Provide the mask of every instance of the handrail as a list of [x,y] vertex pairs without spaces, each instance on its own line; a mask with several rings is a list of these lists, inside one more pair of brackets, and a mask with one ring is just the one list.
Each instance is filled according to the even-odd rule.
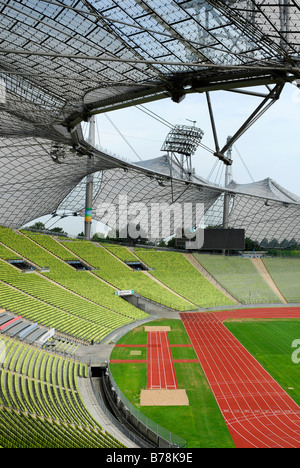
[[159,438],[164,440],[168,447],[173,448],[186,448],[186,441],[178,436],[172,433],[166,429],[160,426],[147,417],[136,408],[125,396],[121,391],[112,376],[113,375],[108,364],[108,368],[107,368],[112,386],[115,392],[118,397],[122,402],[130,413],[142,424],[148,429],[157,435]]

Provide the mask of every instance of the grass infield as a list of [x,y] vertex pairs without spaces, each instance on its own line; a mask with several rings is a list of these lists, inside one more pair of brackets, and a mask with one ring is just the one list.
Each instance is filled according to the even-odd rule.
[[[175,367],[179,388],[186,389],[190,403],[190,407],[140,407],[140,392],[147,387],[147,364],[111,364],[111,369],[116,382],[127,398],[147,416],[158,424],[186,440],[188,448],[197,447],[197,448],[234,447],[231,437],[202,369],[201,365],[197,363],[174,363]],[[294,400],[300,406],[300,364],[293,362],[292,355],[295,350],[291,344],[296,340],[300,340],[300,320],[292,319],[280,319],[258,320],[251,319],[247,320],[228,321],[224,324],[233,334]],[[180,320],[159,320],[151,324],[170,325],[172,331],[168,333],[170,344],[191,344],[183,324]],[[147,344],[147,335],[144,331],[144,327],[138,327],[120,340],[119,344]],[[112,354],[111,359],[130,359],[130,351],[140,349],[142,352],[141,359],[147,359],[147,348],[116,348]],[[195,359],[195,354],[193,348],[179,347],[171,347],[173,359]]]
[[300,340],[300,319],[271,320],[245,320],[237,322],[232,321],[225,322],[225,325],[234,335],[268,372],[291,397],[300,406],[300,364],[293,363],[292,356],[295,351],[291,344],[296,340]]
[[[125,363],[127,364],[110,364],[111,371],[117,384],[126,397],[145,415],[161,426],[187,441],[187,448],[195,447],[199,448],[234,447],[230,434],[205,376],[199,363],[174,363],[179,388],[187,391],[190,407],[140,407],[140,389],[147,389],[147,364]],[[170,325],[172,331],[168,333],[170,345],[191,344],[183,324],[180,320],[160,320],[146,325]],[[147,345],[147,334],[142,327],[138,327],[120,340],[117,344]],[[147,359],[147,348],[115,348],[110,359],[135,359],[129,354],[133,349],[142,351],[141,359]],[[173,359],[193,359],[197,357],[193,348],[179,348],[171,347]]]

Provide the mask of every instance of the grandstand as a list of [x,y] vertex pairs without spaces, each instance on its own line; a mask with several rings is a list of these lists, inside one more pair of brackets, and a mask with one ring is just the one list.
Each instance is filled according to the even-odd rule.
[[[195,305],[189,303],[157,283],[150,278],[142,271],[133,271],[125,264],[113,256],[106,250],[98,244],[83,241],[81,242],[69,242],[65,243],[67,248],[94,267],[94,274],[98,276],[119,290],[133,290],[142,296],[153,300],[161,304],[176,310],[185,311],[195,309]],[[125,248],[122,250],[119,246],[117,253],[127,260],[130,258],[137,261],[137,257],[127,252]]]
[[137,257],[128,248],[121,245],[115,244],[109,244],[105,243],[105,248],[115,256],[122,261],[126,263],[129,262],[135,262],[137,261]]
[[286,300],[290,303],[300,303],[300,290],[299,286],[300,282],[300,264],[299,259],[295,258],[264,258],[263,261],[272,278]]
[[47,352],[3,336],[0,339],[5,346],[5,357],[0,362],[1,375],[0,396],[0,447],[15,448],[99,448],[123,447],[120,443],[104,431],[90,415],[83,404],[78,388],[78,379],[87,377],[87,369],[86,365]]
[[[82,355],[81,347],[88,349],[91,343],[103,343],[106,337],[141,320],[148,320],[149,315],[115,295],[115,291],[132,288],[144,297],[153,298],[164,307],[171,303],[174,313],[210,308],[227,308],[236,304],[225,292],[243,304],[279,304],[280,300],[262,277],[249,258],[193,254],[195,258],[215,281],[210,282],[183,253],[140,248],[130,249],[121,245],[101,244],[84,240],[60,239],[42,234],[0,228],[0,331],[1,353],[6,352],[0,357],[1,373],[0,396],[0,447],[123,447],[123,443],[110,436],[90,415],[79,393],[77,379],[86,379],[90,372],[85,360],[77,361],[75,357]],[[289,302],[298,301],[299,259],[273,259],[265,258],[264,262],[274,281]],[[36,327],[44,333],[51,328],[55,328],[55,336],[47,341],[42,350],[30,336],[22,335],[22,330],[32,331],[37,331]],[[24,260],[35,268],[26,272],[11,264],[10,260]],[[67,261],[80,261],[89,266],[90,270],[76,271]],[[134,271],[128,266],[129,262],[141,262],[147,267],[147,271]],[[63,356],[75,356],[71,359]],[[223,287],[222,293],[218,285]]]
[[234,302],[220,292],[207,280],[186,260],[182,254],[173,252],[152,252],[137,250],[136,255],[152,269],[150,273],[156,278],[168,287],[198,307],[205,308],[229,305],[233,305]]
[[[9,306],[17,314],[23,299],[28,305],[23,316],[31,320],[38,320],[45,326],[53,326],[62,333],[70,333],[72,329],[74,337],[82,340],[98,342],[113,330],[138,319],[146,317],[146,315],[121,299],[115,296],[115,289],[102,281],[88,271],[82,271],[78,272],[58,257],[22,234],[14,232],[8,229],[0,229],[0,242],[12,248],[39,268],[41,272],[30,275],[24,275],[8,264],[3,265],[1,272],[1,279],[7,293],[14,298],[13,303],[7,305],[7,297],[3,299],[5,308]],[[77,258],[66,251],[68,259]],[[57,253],[61,255],[60,246],[57,243]],[[52,249],[55,246],[51,243]],[[46,267],[46,271],[41,271]]]
[[195,257],[204,268],[231,294],[243,304],[259,304],[276,303],[281,302],[261,276],[250,259],[246,258],[234,257],[203,255],[195,254]]
[[[58,333],[69,335],[78,340],[99,343],[111,332],[135,320],[147,318],[146,314],[115,295],[116,290],[125,290],[132,289],[140,295],[169,308],[180,311],[197,310],[198,307],[212,307],[216,305],[227,305],[233,303],[219,292],[180,254],[149,253],[138,251],[134,254],[123,247],[114,248],[115,253],[129,260],[140,258],[156,270],[150,272],[151,276],[142,271],[132,271],[123,261],[101,245],[85,241],[59,241],[49,236],[38,234],[15,232],[6,228],[0,228],[0,241],[2,258],[0,258],[0,276],[1,288],[0,295],[2,306],[14,313],[49,328],[54,327]],[[13,257],[29,261],[37,269],[29,274],[23,273],[5,261]],[[84,261],[92,267],[91,271],[77,271],[68,264],[70,260]],[[178,276],[179,263],[181,274],[190,279],[183,283]],[[197,293],[191,286],[191,282],[197,285]]]

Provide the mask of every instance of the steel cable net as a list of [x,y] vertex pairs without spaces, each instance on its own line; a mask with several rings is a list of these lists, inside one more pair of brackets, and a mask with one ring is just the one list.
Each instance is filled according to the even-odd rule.
[[[163,238],[164,228],[164,222],[168,219],[171,234],[177,234],[174,222],[176,210],[180,206],[179,216],[186,214],[188,219],[193,219],[193,225],[210,226],[223,226],[224,189],[209,183],[204,183],[194,175],[194,180],[189,184],[184,180],[169,178],[168,171],[161,173],[145,174],[134,169],[126,170],[115,169],[104,171],[102,177],[101,188],[94,200],[94,219],[100,221],[109,226],[119,226],[118,217],[122,203],[127,203],[128,213],[132,212],[132,220],[139,223],[142,231],[148,233],[150,238],[152,231],[160,234],[156,239]],[[300,202],[299,198],[283,189],[270,179],[243,186],[232,183],[226,191],[230,196],[229,228],[246,229],[246,236],[264,246],[286,247],[299,243],[300,239],[299,225],[300,221]],[[197,207],[200,203],[203,207],[204,218],[197,219]],[[155,167],[159,163],[155,159]],[[131,218],[127,217],[128,224]],[[181,225],[184,226],[184,218]]]
[[[171,176],[167,159],[135,165],[92,147],[84,140],[80,123],[90,119],[93,114],[169,97],[178,104],[186,94],[241,86],[293,81],[299,77],[299,5],[294,1],[228,1],[174,0],[162,2],[157,0],[80,0],[0,0],[0,210],[0,224],[17,228],[34,219],[61,209],[80,214],[84,204],[83,198],[86,175],[94,174],[94,216],[101,221],[98,209],[103,201],[116,203],[120,193],[128,194],[128,202],[144,202],[147,206],[156,201],[170,204],[203,203],[209,225],[221,224],[224,190],[195,176],[191,181],[182,180],[176,170]],[[249,187],[237,186],[228,188],[231,197],[230,227],[245,227],[248,236],[261,241],[267,236],[277,236],[279,242],[289,239],[299,240],[299,199],[273,184],[263,194],[256,185]]]

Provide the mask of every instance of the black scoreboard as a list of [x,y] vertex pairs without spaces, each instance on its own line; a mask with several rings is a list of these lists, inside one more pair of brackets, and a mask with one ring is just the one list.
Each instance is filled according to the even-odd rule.
[[[204,229],[204,244],[199,250],[209,251],[222,250],[245,250],[245,229]],[[183,239],[176,239],[176,246],[179,248],[188,249],[189,242],[193,242],[193,240]]]

